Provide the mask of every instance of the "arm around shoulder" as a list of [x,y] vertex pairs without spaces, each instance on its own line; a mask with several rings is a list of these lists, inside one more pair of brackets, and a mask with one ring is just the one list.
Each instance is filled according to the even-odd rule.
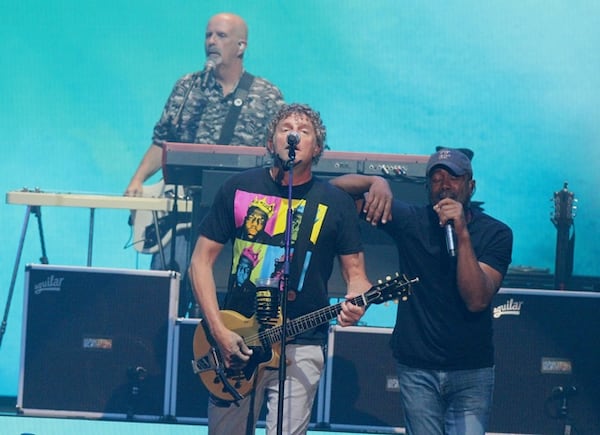
[[359,174],[347,174],[334,178],[329,182],[335,186],[354,196],[365,195],[365,200],[361,211],[365,213],[365,217],[366,221],[374,225],[381,223],[385,223],[392,220],[392,215],[391,211],[393,198],[392,192],[388,182],[383,177],[377,176],[370,176]]

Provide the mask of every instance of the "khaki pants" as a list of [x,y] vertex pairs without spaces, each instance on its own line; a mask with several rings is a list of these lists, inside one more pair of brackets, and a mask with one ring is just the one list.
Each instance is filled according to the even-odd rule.
[[[314,400],[324,365],[324,356],[322,347],[314,345],[287,345],[286,350],[286,358],[288,362],[286,373],[283,421],[283,433],[291,435],[301,435],[307,432]],[[209,435],[244,435],[248,433],[246,429],[250,407],[254,400],[252,419],[252,435],[263,404],[263,398],[267,400],[266,435],[274,435],[277,431],[279,376],[279,370],[264,370],[256,386],[254,398],[249,396],[239,402],[239,407],[232,403],[220,403],[210,400],[208,408],[209,430]]]

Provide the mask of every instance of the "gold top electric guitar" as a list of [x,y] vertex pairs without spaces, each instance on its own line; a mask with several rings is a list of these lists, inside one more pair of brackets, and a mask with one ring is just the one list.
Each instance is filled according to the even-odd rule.
[[[278,368],[283,327],[280,317],[275,326],[265,327],[255,316],[248,318],[234,311],[222,309],[221,316],[226,326],[241,336],[248,347],[253,350],[253,355],[244,368],[235,370],[226,368],[217,346],[213,339],[205,322],[201,321],[196,328],[193,340],[193,350],[195,359],[192,363],[194,372],[198,374],[203,384],[213,396],[226,401],[239,401],[253,391],[255,380],[266,367]],[[410,293],[412,284],[418,282],[418,278],[410,279],[396,275],[395,279],[390,277],[374,286],[365,293],[350,299],[350,303],[365,307],[372,304],[378,304],[395,299],[407,300]],[[290,339],[303,332],[333,320],[341,311],[342,303],[338,303],[288,321],[285,332]]]

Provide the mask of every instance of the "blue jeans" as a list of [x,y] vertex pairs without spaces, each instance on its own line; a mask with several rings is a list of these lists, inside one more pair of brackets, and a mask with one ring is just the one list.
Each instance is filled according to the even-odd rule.
[[407,435],[484,435],[490,413],[495,375],[493,367],[480,369],[448,371],[425,370],[412,368],[398,363],[398,371],[401,401],[405,417]]

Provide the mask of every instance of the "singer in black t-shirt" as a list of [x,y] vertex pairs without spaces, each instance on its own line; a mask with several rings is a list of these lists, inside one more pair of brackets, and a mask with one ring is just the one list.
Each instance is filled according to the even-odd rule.
[[441,148],[429,158],[426,173],[430,205],[416,206],[393,198],[388,184],[383,178],[354,175],[349,175],[333,179],[333,183],[354,194],[369,191],[363,206],[366,219],[381,226],[395,241],[401,271],[409,276],[417,276],[419,280],[407,302],[399,305],[391,345],[393,355],[397,361],[401,399],[408,435],[484,434],[490,412],[494,381],[494,353],[492,333],[491,301],[501,284],[511,260],[513,236],[510,227],[483,212],[481,207],[471,202],[475,187],[471,162],[472,150]]

